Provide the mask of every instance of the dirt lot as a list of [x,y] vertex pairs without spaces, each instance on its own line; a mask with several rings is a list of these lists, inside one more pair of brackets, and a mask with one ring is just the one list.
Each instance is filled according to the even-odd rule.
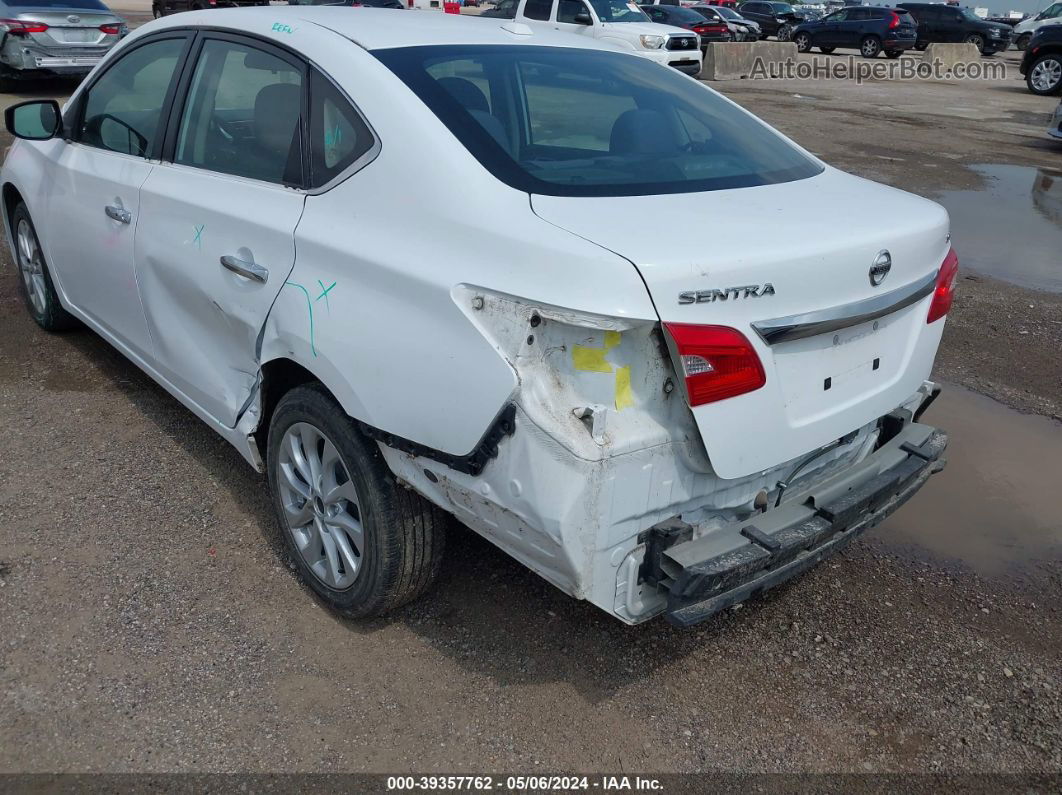
[[[0,282],[0,771],[649,771],[1062,772],[1062,498],[1056,484],[1062,445],[1062,409],[1062,296],[1013,286],[968,270],[947,329],[937,374],[952,384],[929,418],[952,432],[951,463],[906,509],[847,552],[788,586],[687,632],[657,622],[629,629],[590,606],[572,601],[468,531],[454,531],[442,581],[428,597],[386,620],[346,624],[322,609],[283,563],[264,481],[218,438],[97,337],[85,331],[50,337],[31,323],[16,293],[16,277],[5,247]],[[1042,134],[1054,102],[1029,95],[1015,74],[991,84],[850,84],[765,81],[722,84],[720,89],[838,167],[926,195],[987,188],[973,164],[1058,167],[1062,151]],[[1013,257],[1023,257],[1024,240],[1014,239]]]

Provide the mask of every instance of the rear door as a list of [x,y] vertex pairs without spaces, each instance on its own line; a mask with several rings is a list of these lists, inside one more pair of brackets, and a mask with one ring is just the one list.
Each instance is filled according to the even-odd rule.
[[171,117],[163,162],[155,167],[141,189],[141,218],[136,237],[137,278],[155,348],[157,370],[181,392],[224,426],[233,427],[253,389],[258,372],[256,342],[267,315],[295,262],[294,233],[304,206],[306,116],[308,66],[285,51],[255,39],[219,33],[201,35]]
[[868,22],[870,18],[870,13],[868,9],[858,8],[852,8],[847,11],[846,18],[838,25],[837,46],[856,48],[860,46],[863,36],[868,33]]
[[841,27],[847,18],[848,10],[842,9],[824,18],[822,26],[819,30],[815,32],[815,44],[819,46],[835,47],[839,45],[839,40]]

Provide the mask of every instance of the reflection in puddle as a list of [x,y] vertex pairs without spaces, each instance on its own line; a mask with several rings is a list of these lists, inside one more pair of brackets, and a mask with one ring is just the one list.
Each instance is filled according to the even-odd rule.
[[953,385],[945,385],[942,395],[926,413],[925,421],[948,432],[947,468],[932,479],[912,500],[878,528],[876,536],[890,546],[919,548],[935,559],[954,560],[981,574],[994,575],[1034,570],[1040,562],[1062,560],[1062,490],[1058,474],[1062,463],[1062,425],[1048,418],[1020,414],[988,398]]
[[982,273],[1026,287],[1062,293],[1062,171],[1009,165],[977,165],[970,168],[985,177],[986,185],[983,190],[947,191],[934,198],[946,207],[950,213],[953,243],[963,268]]

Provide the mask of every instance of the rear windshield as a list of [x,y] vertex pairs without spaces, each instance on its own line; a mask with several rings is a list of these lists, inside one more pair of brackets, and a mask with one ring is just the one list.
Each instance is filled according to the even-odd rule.
[[823,167],[753,117],[693,79],[636,56],[592,50],[528,46],[446,45],[379,50],[372,53],[410,87],[484,166],[505,183],[530,193],[567,196],[617,196],[696,192],[780,183],[811,177],[821,172]]

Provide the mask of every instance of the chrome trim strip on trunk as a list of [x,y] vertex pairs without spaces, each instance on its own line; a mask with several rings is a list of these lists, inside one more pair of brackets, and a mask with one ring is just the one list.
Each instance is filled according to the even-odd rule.
[[752,326],[759,336],[769,345],[815,336],[873,320],[900,310],[920,300],[934,291],[937,275],[935,271],[926,277],[899,289],[874,297],[818,311],[754,322]]

